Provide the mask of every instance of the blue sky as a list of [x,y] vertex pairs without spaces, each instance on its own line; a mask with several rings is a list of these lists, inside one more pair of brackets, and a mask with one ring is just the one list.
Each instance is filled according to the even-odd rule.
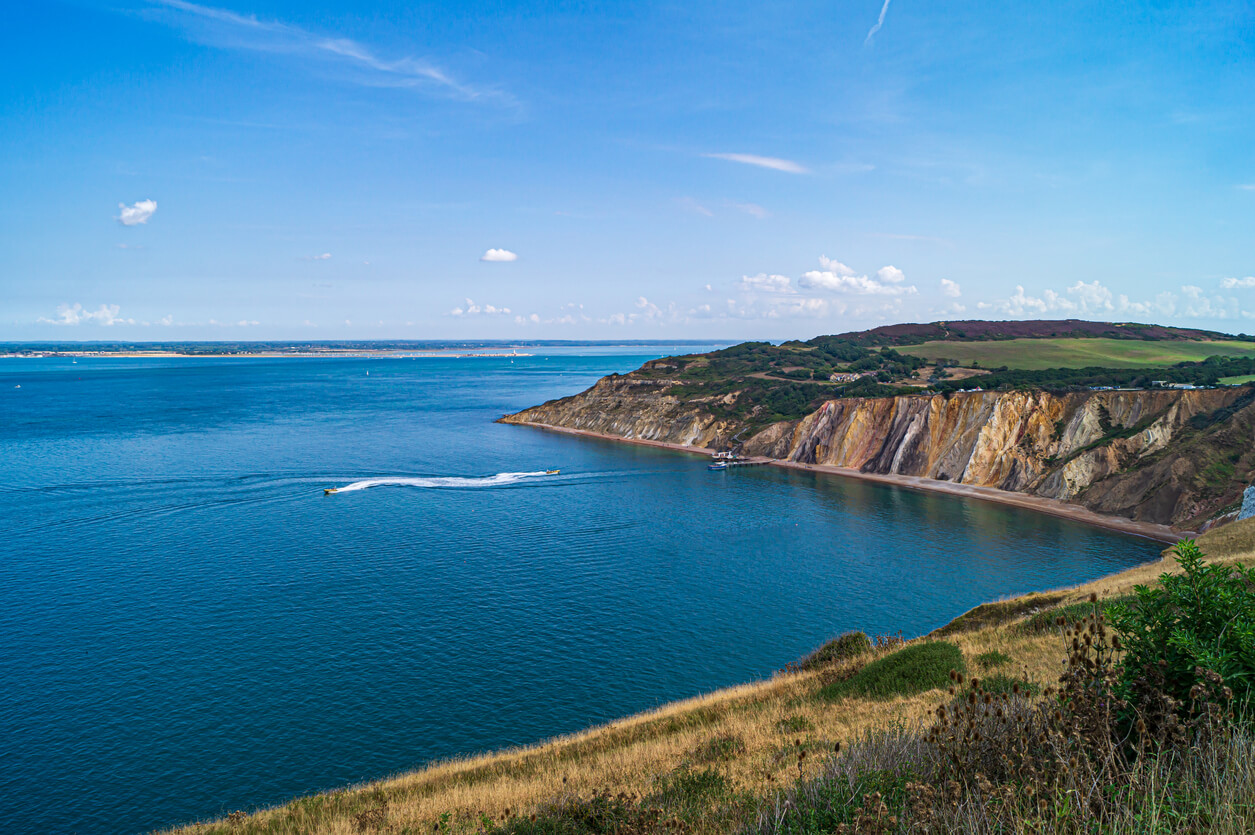
[[0,339],[661,338],[798,338],[898,321],[1035,317],[1140,320],[1255,333],[1255,8],[1248,4],[826,2],[621,4],[121,0],[17,5],[7,10],[0,49]]

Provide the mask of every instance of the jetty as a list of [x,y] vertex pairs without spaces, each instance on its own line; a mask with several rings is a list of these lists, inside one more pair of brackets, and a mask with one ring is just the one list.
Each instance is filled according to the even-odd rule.
[[763,457],[744,457],[732,451],[712,452],[712,462],[707,469],[716,470],[725,470],[734,467],[761,466],[772,463],[774,459]]

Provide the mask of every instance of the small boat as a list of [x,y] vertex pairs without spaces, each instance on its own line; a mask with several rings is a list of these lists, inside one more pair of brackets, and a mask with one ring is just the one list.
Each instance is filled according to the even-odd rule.
[[714,463],[708,465],[708,470],[715,471],[720,471],[728,469],[728,463],[721,461],[720,462]]
[[324,488],[324,496],[334,494],[339,492],[339,488],[333,487],[331,488]]
[[560,474],[560,469],[549,469],[545,471],[545,475],[555,475]]

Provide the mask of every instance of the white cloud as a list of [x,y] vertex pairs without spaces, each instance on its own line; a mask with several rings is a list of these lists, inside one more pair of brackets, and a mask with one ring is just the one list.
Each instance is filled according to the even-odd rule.
[[310,256],[300,256],[301,260],[312,261],[322,261],[329,260],[333,257],[331,253],[324,253]]
[[704,285],[706,291],[710,292],[713,291],[712,285],[708,283],[708,284]]
[[962,295],[960,286],[958,283],[948,279],[941,279],[940,282],[943,295],[953,298],[957,298]]
[[880,268],[877,272],[877,276],[880,281],[887,284],[895,284],[902,283],[905,279],[904,273],[899,269],[890,265]]
[[120,214],[116,219],[124,226],[132,226],[146,223],[157,210],[157,203],[149,198],[137,202],[129,207],[121,203],[119,205]]
[[639,296],[636,302],[636,307],[643,312],[637,315],[647,318],[656,318],[662,314],[661,309],[656,305],[648,301],[647,297]]
[[780,275],[760,273],[754,276],[743,276],[740,285],[741,289],[746,292],[785,293],[793,293],[797,292],[792,288],[790,277]]
[[1255,318],[1255,313],[1242,310],[1237,298],[1209,295],[1197,285],[1185,285],[1180,288],[1183,303],[1178,295],[1171,292],[1161,292],[1152,299],[1136,300],[1124,294],[1116,295],[1097,280],[1088,283],[1079,281],[1067,288],[1063,294],[1047,289],[1038,296],[1030,295],[1020,285],[1010,297],[989,303],[978,302],[977,309],[994,311],[1011,316],[1062,314],[1070,316],[1108,316],[1113,313],[1137,316],[1171,316],[1179,318],[1208,319]]
[[490,248],[478,259],[482,262],[512,262],[518,259],[518,254],[506,249]]
[[1240,190],[1251,191],[1255,191],[1255,183],[1247,183],[1245,184],[1239,184],[1235,187]]
[[1068,294],[1077,297],[1081,310],[1088,312],[1098,312],[1111,311],[1115,308],[1112,303],[1113,293],[1096,280],[1088,284],[1080,281],[1067,289]]
[[317,58],[346,67],[353,71],[346,79],[364,86],[404,88],[437,91],[463,100],[494,99],[514,103],[510,97],[496,90],[476,88],[456,81],[443,70],[425,61],[409,57],[389,60],[378,57],[367,47],[347,38],[319,35],[289,24],[276,21],[263,21],[252,15],[246,16],[232,11],[179,0],[154,0],[160,6],[185,14],[177,23],[196,24],[194,35],[221,47]]
[[255,320],[240,320],[235,324],[240,327],[255,326],[260,325],[260,322]]
[[1255,287],[1255,276],[1249,276],[1241,278],[1227,277],[1222,280],[1221,285],[1222,289],[1249,288]]
[[890,0],[884,0],[884,2],[877,21],[870,29],[865,38],[865,45],[870,43],[875,35],[880,31],[884,24],[885,18],[890,4]]
[[512,311],[507,307],[498,307],[490,304],[480,305],[467,298],[463,306],[457,307],[449,311],[448,315],[455,316],[494,315],[509,315]]
[[118,305],[111,305],[103,304],[95,311],[86,310],[79,302],[73,305],[63,304],[58,306],[56,312],[56,318],[39,317],[38,322],[48,324],[75,326],[86,323],[94,323],[104,326],[112,326],[116,324],[136,324],[135,319],[119,317],[120,309]]
[[169,314],[159,319],[159,324],[166,326],[173,326],[174,322],[174,316]]
[[810,173],[808,169],[796,162],[786,159],[739,153],[706,153],[704,157],[751,165],[788,173],[801,174]]
[[860,295],[879,295],[894,296],[918,293],[918,289],[913,285],[905,285],[905,277],[902,271],[892,266],[882,267],[877,273],[875,278],[865,275],[860,275],[846,265],[836,260],[821,256],[820,261],[822,269],[809,271],[803,274],[798,283],[802,288]]

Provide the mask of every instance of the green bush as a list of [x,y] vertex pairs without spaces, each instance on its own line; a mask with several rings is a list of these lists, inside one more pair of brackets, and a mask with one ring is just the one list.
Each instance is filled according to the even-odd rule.
[[939,687],[948,686],[950,682],[949,675],[952,670],[964,671],[963,655],[956,645],[942,640],[912,645],[867,665],[851,678],[827,685],[818,692],[821,697],[831,700],[853,695],[887,698],[912,695]]
[[860,631],[851,631],[830,640],[798,662],[798,668],[803,671],[815,669],[837,662],[852,659],[869,652],[872,648],[872,643],[866,634]]
[[1220,675],[1239,703],[1248,703],[1255,685],[1255,569],[1205,564],[1201,550],[1193,540],[1184,540],[1175,547],[1174,555],[1184,573],[1160,575],[1158,587],[1137,586],[1135,590],[1136,605],[1121,604],[1111,607],[1108,618],[1122,641],[1124,654],[1118,691],[1122,697],[1137,705],[1139,693],[1150,685],[1186,706],[1200,693],[1194,688],[1209,689],[1199,671],[1211,671]]
[[810,789],[784,808],[784,814],[772,821],[771,832],[775,835],[815,835],[842,831],[857,832],[888,832],[893,830],[872,828],[864,817],[875,804],[872,799],[883,799],[888,811],[898,815],[907,802],[907,787],[916,777],[911,771],[886,770],[860,772],[849,779],[823,780],[812,785]]
[[1012,694],[1017,692],[1029,696],[1035,696],[1040,694],[1041,688],[1036,684],[1021,677],[1013,677],[1003,673],[999,673],[980,680],[980,684],[983,692],[993,695]]
[[[1093,614],[1095,604],[1087,601],[1042,611],[1028,618],[1017,627],[1020,632],[1031,633],[1043,633],[1076,623]],[[1137,599],[1132,596],[1125,596],[1099,602],[1100,611],[1106,613],[1113,607],[1119,605],[1135,605]],[[1066,623],[1061,625],[1057,622],[1061,616]]]
[[974,660],[977,666],[984,670],[992,669],[998,667],[1011,663],[1012,658],[1004,653],[994,650],[976,656]]

